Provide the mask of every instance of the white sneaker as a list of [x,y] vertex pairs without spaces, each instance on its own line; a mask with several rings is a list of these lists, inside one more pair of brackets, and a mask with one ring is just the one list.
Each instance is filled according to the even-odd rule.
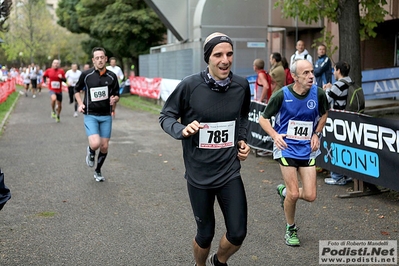
[[101,173],[95,172],[94,173],[94,177],[97,182],[101,182],[105,180],[105,179],[102,175]]
[[78,117],[78,112],[75,111],[73,116],[76,117]]
[[341,178],[337,180],[336,180],[332,178],[326,178],[324,179],[325,183],[325,184],[334,185],[346,185],[347,182],[345,177],[343,177]]
[[94,166],[95,154],[91,154],[90,152],[89,145],[87,148],[86,160],[86,164],[90,167],[93,167]]
[[33,95],[32,98],[36,98],[36,95]]

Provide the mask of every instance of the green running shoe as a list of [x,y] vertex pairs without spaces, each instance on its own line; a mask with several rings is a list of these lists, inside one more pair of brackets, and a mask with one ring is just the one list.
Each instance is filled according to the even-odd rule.
[[277,187],[277,193],[280,197],[280,203],[282,208],[284,209],[284,204],[285,196],[283,194],[283,190],[287,187],[283,184],[279,184]]
[[285,237],[285,241],[286,245],[291,246],[300,246],[300,242],[298,237],[297,234],[298,228],[295,226],[291,227],[287,225],[286,230]]

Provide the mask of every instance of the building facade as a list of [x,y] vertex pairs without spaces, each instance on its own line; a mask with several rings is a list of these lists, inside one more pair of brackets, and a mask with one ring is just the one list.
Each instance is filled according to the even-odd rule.
[[[339,46],[338,26],[326,20],[309,25],[295,19],[288,19],[282,18],[281,9],[274,9],[275,0],[251,0],[230,2],[226,0],[145,0],[148,5],[153,8],[168,29],[167,44],[151,48],[150,54],[139,56],[139,75],[147,77],[159,77],[175,79],[181,79],[188,75],[203,69],[206,65],[202,58],[203,51],[202,47],[204,39],[212,32],[219,31],[227,34],[233,40],[235,55],[232,71],[237,74],[243,76],[253,75],[252,63],[255,58],[263,58],[268,69],[269,55],[273,52],[279,52],[288,59],[295,51],[296,40],[300,39],[304,41],[306,48],[313,57],[317,59],[317,49],[312,47],[315,39],[321,37],[321,31],[324,27],[334,35],[333,45]],[[388,12],[385,21],[376,28],[377,36],[376,38],[366,40],[361,42],[362,70],[399,66],[399,1],[395,0],[387,0],[388,4],[384,7]],[[339,48],[331,57],[334,62],[338,61]]]

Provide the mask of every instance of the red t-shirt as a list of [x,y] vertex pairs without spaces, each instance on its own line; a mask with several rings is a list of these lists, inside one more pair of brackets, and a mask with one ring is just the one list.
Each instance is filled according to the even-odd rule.
[[64,70],[60,68],[56,69],[52,68],[49,68],[44,72],[43,77],[46,77],[48,80],[48,88],[53,91],[58,93],[62,91],[62,81],[59,76],[60,74],[64,80],[65,78],[65,74]]

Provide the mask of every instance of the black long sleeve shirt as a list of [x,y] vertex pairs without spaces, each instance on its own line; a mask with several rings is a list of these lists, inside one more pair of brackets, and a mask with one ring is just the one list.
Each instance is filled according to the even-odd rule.
[[[216,188],[222,186],[232,179],[240,176],[240,171],[241,165],[238,158],[237,141],[242,140],[247,141],[248,116],[250,103],[250,89],[247,79],[233,75],[229,89],[225,92],[219,92],[211,90],[200,73],[185,78],[176,88],[168,98],[161,112],[159,119],[160,124],[164,131],[176,139],[182,140],[183,154],[186,171],[185,177],[191,185],[200,188]],[[182,130],[190,123],[195,120],[202,124],[211,124],[217,122],[232,122],[234,125],[234,139],[232,145],[226,148],[212,149],[200,148],[201,141],[198,133],[187,138],[182,137]],[[223,140],[223,134],[218,136],[214,131],[214,141]],[[205,135],[211,139],[211,135]],[[181,121],[177,121],[180,117]]]

